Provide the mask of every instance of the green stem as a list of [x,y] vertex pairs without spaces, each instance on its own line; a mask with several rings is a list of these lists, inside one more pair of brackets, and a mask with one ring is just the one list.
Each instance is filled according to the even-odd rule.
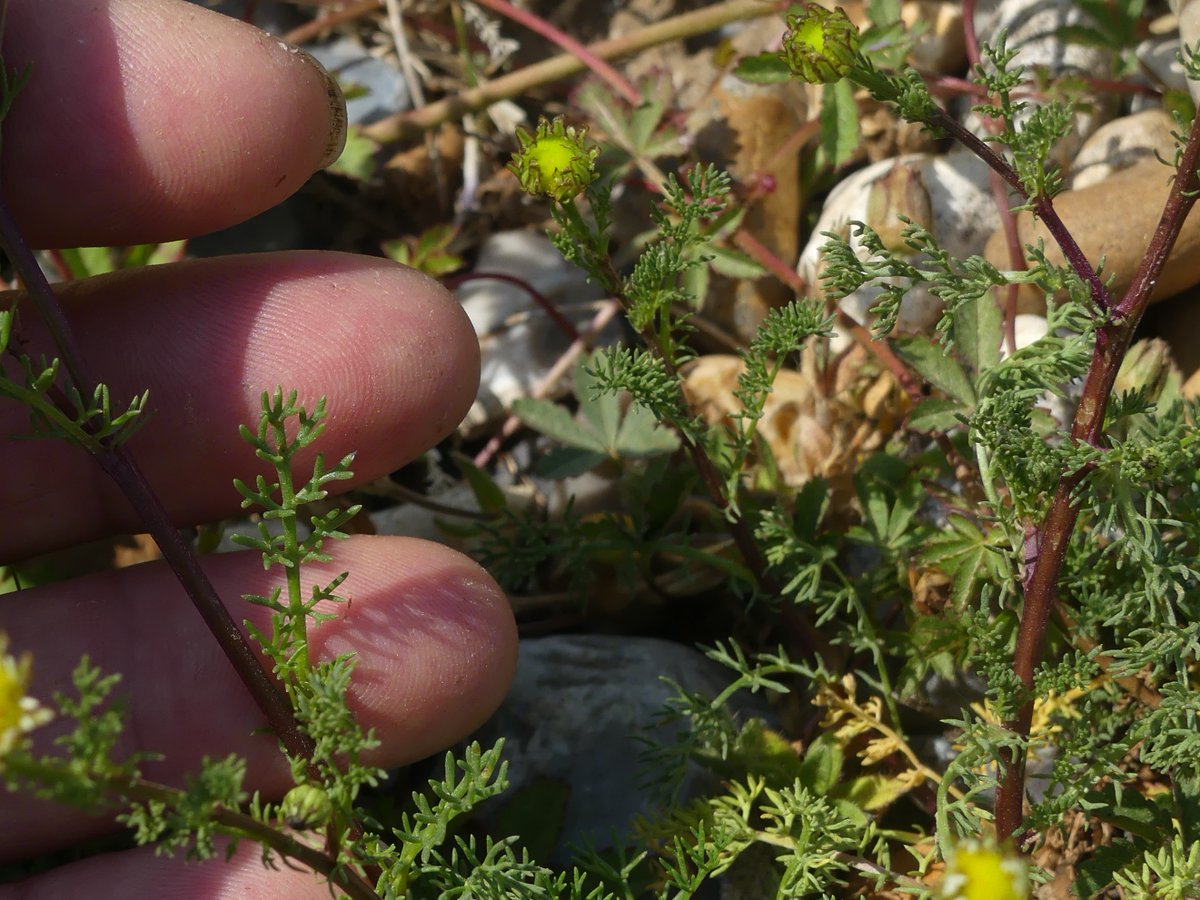
[[[252,840],[272,849],[283,858],[297,861],[325,878],[356,900],[379,900],[378,895],[363,878],[332,857],[239,810],[221,805],[214,805],[205,821],[215,823],[220,833],[233,838]],[[119,803],[161,804],[168,809],[178,807],[186,797],[185,791],[136,777],[118,776],[102,779],[103,789]],[[65,763],[34,760],[20,753],[14,753],[4,759],[6,774],[36,784],[46,786],[69,784],[79,776]]]
[[280,445],[281,464],[277,468],[280,490],[280,507],[287,513],[281,517],[284,544],[282,556],[295,564],[284,566],[288,601],[288,625],[292,636],[291,647],[296,668],[291,670],[286,681],[286,688],[290,693],[306,681],[309,668],[307,633],[307,616],[300,577],[300,564],[301,554],[296,512],[297,505],[295,489],[291,472],[291,449],[286,446],[286,435],[281,421],[276,429]]
[[[717,467],[704,448],[691,440],[684,429],[676,428],[680,440],[713,503],[725,519],[728,530],[759,590],[772,597],[782,597],[782,587],[772,574],[766,558],[750,524],[736,504],[736,497],[729,492]],[[641,335],[648,351],[660,360],[668,374],[680,384],[678,398],[683,408],[687,408],[673,352],[674,342],[669,329],[657,329],[652,322]],[[628,315],[632,304],[625,290],[624,282],[607,253],[594,253],[584,267],[620,303]],[[568,232],[577,235],[586,253],[593,253],[589,248],[607,248],[608,235],[597,232],[585,221],[573,199],[557,205],[565,217]],[[800,641],[806,653],[815,657],[823,644],[812,625],[803,616],[798,621]]]
[[81,441],[86,441],[87,436],[79,434],[80,430],[78,423],[44,395],[25,387],[20,383],[0,376],[0,395],[7,397],[35,412],[46,420],[53,430],[60,434],[77,435]]
[[927,769],[916,761],[904,742],[900,713],[895,699],[896,693],[883,655],[882,644],[878,637],[872,618],[872,614],[864,605],[858,589],[839,568],[838,575],[854,606],[861,628],[866,632],[869,642],[871,655],[878,673],[880,692],[887,707],[890,719],[894,726],[896,736],[905,748],[906,753],[919,769],[926,773]]

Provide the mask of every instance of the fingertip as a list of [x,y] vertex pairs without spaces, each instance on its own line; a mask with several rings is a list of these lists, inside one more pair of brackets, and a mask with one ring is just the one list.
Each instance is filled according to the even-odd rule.
[[[330,303],[329,327],[339,334],[322,349],[313,364],[316,371],[336,371],[365,352],[371,365],[363,367],[358,389],[342,396],[342,410],[330,412],[349,427],[354,423],[373,422],[382,411],[402,406],[417,413],[404,416],[404,434],[376,432],[371,437],[393,442],[401,438],[410,458],[449,436],[464,418],[476,396],[480,374],[479,342],[471,322],[455,297],[437,281],[412,269],[384,260],[371,260],[375,286],[366,287],[366,272],[357,290],[374,294],[373,302],[343,307]],[[363,446],[358,458],[364,462],[364,453],[383,454],[387,448]],[[361,257],[343,257],[348,263]]]
[[[334,485],[339,490],[392,472],[452,433],[474,400],[479,374],[479,344],[461,305],[436,281],[385,259],[324,252],[301,251],[210,259],[120,272],[69,285],[61,291],[95,374],[118,399],[149,393],[153,415],[130,444],[176,523],[193,524],[235,514],[240,500],[231,479],[248,480],[264,468],[238,433],[239,426],[258,423],[263,392],[294,391],[308,410],[323,396],[328,409],[325,431],[314,450],[335,461],[353,451],[355,480]],[[139,521],[115,487],[95,478],[92,460],[68,447],[20,442],[0,448],[0,462],[28,476],[0,483],[0,500],[19,513],[25,527],[0,534],[0,558],[18,559],[59,546],[137,528]],[[27,413],[18,407],[0,407],[0,419],[14,431],[23,429]],[[30,353],[53,352],[46,337],[29,328]]]
[[[350,601],[333,622],[314,633],[312,646],[324,659],[352,651],[357,656],[351,699],[365,726],[374,727],[383,744],[376,764],[391,766],[409,762],[443,750],[481,726],[501,704],[515,673],[518,641],[515,621],[505,594],[485,570],[466,556],[437,543],[398,537],[376,537],[340,543],[336,563],[352,572]],[[353,593],[373,596],[371,604],[353,604]]]
[[[448,748],[482,724],[501,703],[515,671],[517,636],[513,617],[503,592],[476,563],[441,545],[399,537],[362,536],[326,545],[330,560],[304,566],[301,597],[345,572],[349,575],[337,590],[344,603],[323,603],[321,611],[334,617],[309,629],[311,658],[326,660],[351,653],[355,662],[346,700],[363,728],[374,730],[381,743],[364,761],[385,768],[412,762]],[[207,757],[220,759],[237,752],[247,761],[247,787],[277,799],[293,784],[289,768],[264,727],[263,717],[212,638],[204,632],[165,565],[152,563],[35,589],[5,622],[14,650],[33,654],[32,696],[49,697],[57,691],[70,692],[71,672],[85,653],[103,673],[121,673],[131,716],[116,752],[119,759],[138,749],[161,756],[142,767],[148,779],[177,785]],[[0,861],[60,846],[110,828],[109,821],[18,794],[0,817]],[[246,552],[209,556],[204,565],[219,595],[230,600],[232,614],[269,633],[271,610],[233,600],[240,595],[268,596],[285,586],[278,570],[263,571],[260,554]],[[57,725],[51,724],[37,735],[48,750]],[[59,634],[53,626],[68,616],[75,627]]]
[[98,855],[62,866],[22,882],[0,887],[0,900],[18,900],[35,897],[39,900],[62,900],[145,897],[160,900],[189,900],[193,898],[254,897],[260,900],[326,900],[331,896],[329,886],[317,875],[292,863],[268,869],[264,864],[258,846],[244,840],[227,861],[221,848],[228,842],[220,840],[216,857],[205,861],[184,863],[182,859],[158,855],[153,848],[147,847]]
[[40,0],[11,0],[5,37],[4,56],[9,67],[30,67],[30,77],[6,121],[2,172],[10,206],[28,241],[35,246],[115,245],[170,240],[205,233],[240,222],[288,197],[336,151],[344,138],[344,109],[337,86],[311,57],[237,20],[179,0],[57,0],[52,17]]

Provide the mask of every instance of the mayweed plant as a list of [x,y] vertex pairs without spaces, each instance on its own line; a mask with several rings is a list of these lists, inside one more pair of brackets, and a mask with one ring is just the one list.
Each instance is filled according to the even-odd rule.
[[[579,407],[598,428],[589,433],[532,401],[520,408],[528,423],[576,451],[570,471],[605,466],[621,485],[620,509],[587,516],[512,509],[482,469],[469,474],[492,516],[460,531],[513,593],[536,590],[548,572],[563,573],[570,595],[584,597],[601,576],[669,603],[673,575],[704,576],[692,595],[729,633],[706,653],[729,670],[729,687],[713,698],[680,690],[662,717],[679,736],[646,752],[662,802],[628,841],[556,869],[530,859],[519,838],[475,832],[463,823],[507,784],[501,745],[447,755],[443,774],[396,812],[368,802],[385,774],[361,761],[375,741],[345,705],[354,659],[310,660],[307,629],[337,597],[344,575],[304,593],[300,577],[354,511],[301,512],[349,472],[349,457],[296,483],[291,460],[321,437],[324,404],[307,411],[282,390],[263,398],[261,422],[242,433],[276,475],[238,488],[265,525],[248,543],[287,575],[279,593],[246,598],[271,610],[271,629],[252,633],[272,666],[269,673],[229,635],[226,651],[269,718],[295,782],[279,803],[246,791],[242,759],[209,759],[182,789],[147,780],[141,756],[114,758],[125,719],[116,676],[81,660],[69,695],[28,697],[32,660],[0,641],[0,771],[10,786],[94,810],[115,810],[139,841],[200,859],[219,852],[218,836],[261,843],[265,860],[308,866],[345,897],[688,898],[753,875],[760,895],[1022,898],[1055,876],[1066,834],[1092,836],[1069,863],[1075,893],[1189,898],[1200,883],[1200,692],[1190,683],[1200,661],[1200,501],[1196,403],[1185,400],[1167,362],[1133,340],[1155,282],[1199,190],[1200,121],[1181,112],[1171,192],[1137,274],[1119,296],[1088,260],[1054,208],[1061,181],[1050,152],[1069,130],[1074,110],[1053,100],[1036,104],[1001,34],[973,72],[981,113],[997,128],[980,138],[947,113],[903,59],[897,4],[876,0],[867,34],[838,9],[792,7],[780,51],[742,62],[744,77],[858,86],[902,116],[973,151],[1002,181],[1015,207],[1033,212],[1059,245],[1066,265],[1051,264],[1043,246],[1027,246],[1022,268],[951,257],[918,222],[904,221],[899,244],[860,222],[829,238],[822,281],[767,315],[738,363],[734,412],[707,416],[687,390],[698,325],[694,276],[711,264],[743,213],[730,175],[696,163],[662,177],[650,234],[633,249],[613,247],[613,205],[630,154],[606,156],[584,128],[553,119],[520,136],[511,168],[524,190],[550,204],[553,244],[622,307],[635,339],[591,355],[576,379]],[[836,375],[828,340],[839,329],[860,347],[864,377],[895,399],[891,426],[870,418],[880,440],[800,484],[788,484],[759,429],[778,379],[805,366]],[[59,360],[32,360],[10,341],[14,311],[0,319],[8,360],[0,391],[29,407],[34,430],[87,448],[164,534],[122,448],[148,401],[114,411],[106,390],[83,379],[64,337]],[[1019,348],[1012,339],[1014,307],[1001,299],[1012,285],[1031,286],[1046,298],[1046,335]],[[60,315],[23,244],[6,228],[4,247],[53,334]],[[919,284],[944,304],[932,334],[896,334],[901,302]],[[880,289],[870,330],[851,320],[837,301],[868,285]],[[31,737],[53,717],[70,724],[53,755],[34,751]],[[198,605],[225,608],[181,560],[177,567]],[[1048,395],[1068,402],[1070,421],[1057,421],[1042,408]],[[779,270],[763,255],[737,262],[757,275]],[[932,695],[937,681],[957,688],[950,711]],[[745,695],[770,698],[769,714],[747,713]],[[698,769],[712,777],[682,793],[685,775]],[[1200,80],[1200,58],[1184,51],[1187,76]],[[5,75],[4,111],[20,81]]]

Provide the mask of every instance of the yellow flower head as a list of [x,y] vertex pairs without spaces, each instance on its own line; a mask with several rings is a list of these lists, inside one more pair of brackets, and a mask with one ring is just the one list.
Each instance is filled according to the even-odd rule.
[[594,162],[600,150],[585,141],[586,130],[565,126],[560,118],[550,122],[543,119],[539,123],[534,136],[519,130],[517,134],[520,149],[510,162],[509,168],[518,178],[523,189],[529,193],[549,197],[561,202],[572,199],[597,177]]
[[11,751],[25,735],[52,719],[52,713],[26,694],[31,676],[31,661],[28,655],[18,659],[7,653],[7,637],[0,633],[0,768],[3,767],[3,757]]
[[803,14],[788,17],[789,30],[784,36],[782,58],[795,76],[808,83],[829,83],[838,81],[849,73],[858,57],[861,43],[858,30],[841,8],[829,10],[814,4],[805,7]]
[[994,843],[968,839],[957,845],[948,856],[940,897],[944,900],[1027,900],[1030,894],[1025,865],[1015,854],[1001,848]]

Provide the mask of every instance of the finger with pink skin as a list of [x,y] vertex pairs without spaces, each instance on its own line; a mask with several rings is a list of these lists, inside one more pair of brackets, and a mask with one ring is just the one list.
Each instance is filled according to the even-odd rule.
[[[508,603],[494,581],[472,561],[440,545],[402,538],[362,537],[329,545],[334,562],[306,567],[304,596],[318,579],[323,584],[343,570],[351,573],[339,592],[349,602],[329,608],[339,619],[313,628],[310,647],[316,659],[356,653],[349,703],[365,728],[374,728],[382,744],[369,761],[391,767],[439,752],[480,725],[502,701],[515,667],[516,633]],[[290,774],[273,738],[261,732],[266,722],[163,564],[149,564],[23,592],[6,610],[0,625],[10,636],[10,651],[33,653],[34,679],[29,695],[46,700],[56,691],[72,692],[70,674],[85,652],[103,671],[122,673],[121,691],[129,695],[131,719],[117,758],[137,749],[165,753],[165,760],[144,766],[146,777],[175,785],[206,756],[221,757],[235,751],[247,757],[250,787],[278,797],[291,785]],[[111,829],[110,823],[55,804],[9,794],[0,821],[0,858],[19,858]],[[263,572],[259,554],[235,553],[206,558],[206,566],[220,594],[235,605],[235,618],[249,617],[259,628],[268,628],[269,612],[234,599],[243,593],[266,594],[284,579],[278,571]],[[59,722],[37,732],[43,750],[67,724]]]
[[163,241],[205,233],[240,222],[288,197],[316,170],[336,158],[344,140],[344,104],[334,81],[308,56],[246,24],[182,0],[53,0],[9,0],[2,54],[9,69],[30,66],[30,77],[4,124],[4,152],[0,172],[7,200],[26,238],[34,246],[93,246]]
[[258,900],[330,900],[330,888],[311,872],[279,864],[275,870],[264,868],[257,846],[243,842],[232,860],[227,863],[220,851],[216,859],[184,865],[177,859],[155,856],[152,849],[146,848],[97,856],[67,865],[17,884],[0,885],[0,900],[77,900],[83,896],[92,900],[147,898],[158,900],[185,900],[253,897]]
[[[238,433],[238,426],[258,423],[261,392],[294,388],[309,409],[322,394],[328,397],[328,428],[316,447],[332,462],[355,450],[354,470],[358,484],[395,470],[451,432],[470,406],[478,380],[478,342],[460,305],[434,281],[385,260],[334,253],[298,252],[213,259],[125,272],[66,286],[62,293],[94,377],[110,385],[116,405],[149,388],[152,415],[130,445],[176,522],[193,524],[237,513],[240,499],[230,482],[267,471]],[[56,441],[27,441],[6,436],[28,432],[28,410],[12,401],[0,403],[0,467],[21,477],[0,480],[0,505],[23,523],[21,529],[0,529],[0,560],[11,560],[107,534],[137,530],[139,523],[116,487],[101,475],[85,452]],[[27,353],[51,352],[31,312],[20,319]],[[342,491],[351,483],[339,482],[330,487]]]

